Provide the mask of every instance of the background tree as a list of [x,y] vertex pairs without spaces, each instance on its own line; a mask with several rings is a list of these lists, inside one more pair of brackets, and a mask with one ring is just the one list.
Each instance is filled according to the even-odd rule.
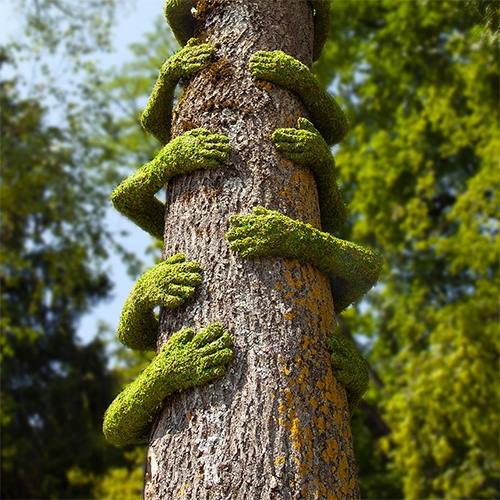
[[[2,498],[67,498],[84,493],[87,484],[71,484],[71,474],[98,474],[106,464],[103,439],[98,431],[101,415],[114,384],[107,371],[104,345],[97,339],[84,347],[76,341],[77,319],[94,304],[108,295],[111,283],[101,268],[107,252],[100,221],[104,211],[103,194],[94,189],[91,175],[79,169],[60,129],[44,126],[44,111],[36,101],[19,99],[12,81],[2,81],[1,86],[1,119],[2,245],[1,249],[2,371]],[[87,195],[90,191],[94,196],[90,204]]]
[[363,307],[344,315],[347,329],[365,336],[365,349],[378,376],[367,399],[376,405],[379,420],[389,425],[393,433],[382,440],[368,411],[362,416],[374,438],[366,441],[366,430],[361,430],[359,442],[377,448],[388,468],[363,469],[363,461],[360,470],[363,495],[367,498],[491,498],[498,496],[498,443],[490,437],[498,434],[498,159],[499,155],[498,114],[498,5],[494,2],[395,2],[381,1],[351,2],[338,0],[332,17],[331,40],[318,67],[326,83],[334,79],[351,119],[351,133],[337,154],[340,180],[351,211],[345,237],[376,246],[387,260],[386,272],[376,294],[372,293]]
[[[79,319],[99,301],[109,297],[112,285],[105,264],[110,252],[121,250],[104,226],[109,190],[115,179],[115,149],[111,146],[116,127],[99,85],[102,81],[93,58],[99,50],[108,50],[114,1],[93,2],[78,17],[80,5],[68,2],[17,2],[24,9],[25,35],[2,50],[1,113],[1,202],[2,244],[1,251],[2,403],[2,498],[90,498],[100,476],[112,465],[124,467],[128,458],[106,446],[100,431],[102,414],[119,382],[116,373],[110,373],[105,345],[99,337],[84,346],[77,335]],[[27,64],[30,68],[30,79],[23,78]]]

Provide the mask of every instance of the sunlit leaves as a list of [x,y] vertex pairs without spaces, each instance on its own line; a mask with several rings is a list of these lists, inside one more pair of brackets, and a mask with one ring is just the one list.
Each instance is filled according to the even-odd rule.
[[[498,137],[498,45],[482,42],[495,36],[498,8],[494,2],[459,2],[447,1],[397,2],[382,0],[355,2],[337,0],[332,18],[331,41],[318,68],[325,78],[327,64],[337,76],[336,87],[344,99],[351,122],[351,133],[337,154],[341,182],[352,213],[347,238],[374,245],[386,259],[387,267],[380,286],[370,294],[364,314],[371,317],[370,322],[352,315],[348,318],[354,332],[370,334],[370,359],[384,382],[384,392],[380,394],[379,407],[393,430],[383,447],[399,474],[406,498],[489,498],[498,495],[498,446],[490,438],[498,433],[498,295],[498,199],[500,143]],[[368,495],[383,495],[374,485]]]

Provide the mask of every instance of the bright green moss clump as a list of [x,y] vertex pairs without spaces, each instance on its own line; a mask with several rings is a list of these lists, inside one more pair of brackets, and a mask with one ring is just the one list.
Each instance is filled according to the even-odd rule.
[[316,179],[321,213],[321,224],[324,231],[333,233],[342,227],[346,219],[347,211],[336,182],[335,161],[328,146],[321,135],[309,121],[304,118],[298,118],[297,128],[288,128],[278,129],[273,133],[272,138],[274,143],[282,155],[298,165],[311,169]]
[[193,129],[177,137],[163,147],[153,160],[146,164],[120,184],[111,195],[111,201],[116,209],[146,231],[159,240],[163,239],[165,205],[154,196],[173,176],[185,174],[200,169],[217,169],[220,164],[228,159],[230,152],[230,147],[228,137],[218,134],[213,134],[204,129]]
[[347,117],[333,97],[325,91],[306,65],[281,51],[258,51],[250,58],[249,65],[250,71],[255,77],[278,85],[297,94],[308,110],[315,126],[319,131],[328,145],[334,145],[341,141],[347,133],[349,128]]
[[241,256],[246,258],[267,257],[278,257],[291,258],[311,264],[329,275],[332,286],[332,291],[336,312],[340,313],[351,304],[358,301],[376,282],[381,271],[382,260],[378,255],[368,249],[318,230],[311,225],[294,220],[275,211],[268,210],[262,207],[256,207],[251,215],[236,215],[231,217],[230,222],[232,227],[226,236],[230,244],[230,249],[239,252]]
[[152,421],[164,399],[176,392],[202,385],[224,375],[226,371],[226,366],[232,358],[232,338],[225,332],[220,324],[212,324],[195,336],[193,330],[189,329],[182,330],[173,335],[146,369],[118,395],[105,413],[103,429],[107,441],[117,446],[124,446],[147,441]]

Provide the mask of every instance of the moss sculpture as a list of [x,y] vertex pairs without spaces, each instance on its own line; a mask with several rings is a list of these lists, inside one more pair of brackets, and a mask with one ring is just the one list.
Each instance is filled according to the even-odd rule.
[[227,364],[232,358],[233,353],[231,349],[232,339],[223,329],[220,324],[212,324],[195,336],[192,329],[184,329],[174,334],[144,371],[118,395],[105,413],[103,431],[108,442],[120,446],[147,441],[153,418],[162,402],[171,394],[204,384],[225,374]]
[[280,86],[297,94],[308,110],[316,127],[319,131],[328,145],[334,145],[341,141],[347,133],[349,128],[346,115],[335,100],[324,90],[306,65],[281,51],[258,51],[250,58],[249,67],[252,74],[257,78]]
[[218,134],[213,134],[206,130],[200,128],[185,132],[164,146],[152,161],[144,165],[136,172],[123,181],[112,193],[111,198],[114,207],[140,227],[159,240],[163,240],[165,205],[154,195],[175,175],[185,174],[200,169],[214,169],[229,158],[230,150],[228,137]]
[[[346,220],[346,209],[337,186],[334,160],[328,147],[342,140],[348,129],[347,119],[338,104],[325,92],[305,65],[281,51],[266,52],[260,51],[251,56],[249,67],[255,78],[273,83],[297,94],[308,109],[313,123],[300,117],[295,128],[279,128],[271,135],[276,148],[284,157],[313,172],[318,188],[323,231],[261,207],[254,208],[252,215],[234,215],[230,220],[232,227],[226,236],[232,249],[245,258],[266,257],[286,257],[312,264],[329,275],[337,313],[360,299],[376,282],[381,268],[381,259],[369,250],[332,236]],[[199,169],[215,169],[229,158],[231,148],[227,137],[202,129],[191,130],[171,140],[170,134],[175,87],[181,78],[190,78],[210,63],[215,50],[213,46],[195,39],[196,20],[193,14],[198,0],[166,0],[165,13],[174,34],[183,47],[164,63],[142,117],[142,127],[160,141],[163,147],[154,159],[122,182],[110,196],[115,208],[157,239],[163,240],[165,206],[155,195],[174,175],[184,175]],[[174,334],[144,371],[118,395],[105,413],[103,429],[109,443],[121,446],[146,441],[155,415],[166,398],[174,393],[207,383],[225,374],[227,365],[232,358],[231,339],[220,324],[212,324],[196,335],[190,328]],[[186,303],[202,280],[200,265],[178,253],[154,267],[139,278],[124,305],[117,332],[121,342],[132,349],[151,350],[156,348],[158,321],[153,308],[159,305],[171,310]],[[333,331],[330,341],[332,366],[337,380],[345,386],[351,409],[355,407],[366,389],[368,381],[367,365],[352,343]],[[314,19],[314,59],[318,58],[328,35],[329,0],[311,0]]]
[[232,229],[225,235],[230,243],[230,249],[239,252],[241,256],[246,258],[269,257],[285,257],[309,263],[329,275],[335,286],[331,287],[337,314],[342,311],[351,304],[357,301],[376,283],[380,270],[381,261],[378,255],[370,250],[347,241],[339,239],[308,224],[294,220],[275,211],[268,210],[262,207],[256,207],[251,215],[235,215],[230,218]]

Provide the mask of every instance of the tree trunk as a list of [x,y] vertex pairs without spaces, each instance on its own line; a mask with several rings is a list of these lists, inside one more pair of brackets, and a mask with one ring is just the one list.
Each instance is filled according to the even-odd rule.
[[231,160],[216,171],[198,171],[172,180],[168,187],[165,232],[164,258],[181,251],[201,264],[205,277],[194,298],[181,308],[161,313],[159,347],[177,330],[188,326],[197,330],[217,321],[234,337],[234,356],[226,376],[210,384],[169,398],[155,425],[147,455],[145,495],[146,499],[260,499],[359,498],[345,389],[333,378],[326,338],[335,325],[334,306],[327,277],[313,267],[282,259],[245,260],[230,250],[224,236],[229,229],[229,216],[246,212],[260,205],[319,227],[319,211],[316,185],[311,172],[281,158],[269,137],[278,127],[294,127],[299,116],[309,116],[296,95],[270,84],[259,83],[249,74],[248,59],[258,50],[282,50],[311,67],[313,39],[312,7],[309,1],[269,0],[210,0],[197,3],[202,37],[217,47],[214,62],[190,81],[174,114],[173,137],[198,126],[228,136],[232,147]]

